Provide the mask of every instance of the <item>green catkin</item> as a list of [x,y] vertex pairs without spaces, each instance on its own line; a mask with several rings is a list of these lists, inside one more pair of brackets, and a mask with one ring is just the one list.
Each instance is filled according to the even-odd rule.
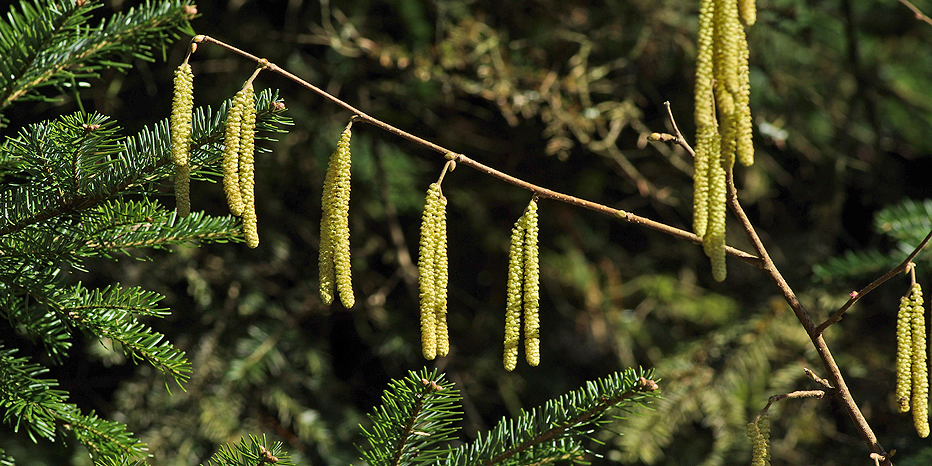
[[448,268],[446,211],[447,199],[441,195],[441,207],[438,216],[436,228],[437,241],[434,264],[435,268],[434,272],[436,284],[436,294],[434,308],[435,314],[437,349],[437,356],[448,356],[450,346],[446,315],[447,309]]
[[[714,34],[715,68],[714,74],[716,81],[722,83],[730,96],[738,94],[738,32],[741,28],[738,17],[738,8],[736,0],[716,0],[713,23],[715,28]],[[731,113],[731,109],[721,108],[722,101],[718,101],[720,112]]]
[[757,442],[758,444],[757,448],[761,449],[762,466],[770,466],[770,461],[771,457],[770,450],[770,429],[769,414],[765,413],[759,416],[757,423],[758,429],[760,433],[760,436]]
[[910,294],[910,298],[912,321],[911,329],[912,337],[912,408],[914,424],[918,434],[923,438],[928,437],[930,433],[928,418],[929,401],[928,396],[928,379],[926,330],[922,292],[919,283],[913,285]]
[[748,27],[752,26],[756,21],[756,0],[738,0],[738,7],[739,17],[743,26]]
[[738,161],[745,166],[752,166],[754,159],[754,152],[752,136],[753,128],[750,107],[749,57],[749,50],[746,36],[743,30],[739,30],[739,61],[738,68],[739,91],[735,100],[735,114],[736,152]]
[[170,127],[172,158],[175,168],[176,209],[179,216],[187,216],[190,212],[190,152],[192,128],[191,123],[193,104],[193,73],[189,63],[184,63],[175,70],[174,77],[174,89]]
[[330,157],[322,195],[322,209],[319,257],[320,281],[320,291],[323,302],[331,304],[335,296],[334,288],[339,292],[341,301],[346,308],[350,308],[355,302],[352,292],[349,247],[348,208],[349,202],[351,157],[349,144],[351,136],[350,125],[341,133],[336,149]]
[[713,94],[712,90],[714,75],[714,20],[715,0],[701,0],[700,7],[697,46],[697,56],[695,90],[695,120],[698,134],[704,129],[714,126],[712,98]]
[[437,252],[440,241],[438,220],[441,218],[442,200],[439,184],[434,183],[429,186],[422,217],[418,265],[419,273],[420,307],[420,319],[422,346],[422,353],[426,359],[431,360],[437,356],[438,345],[437,298],[439,293],[437,275],[439,267],[437,263]]
[[520,336],[520,319],[522,311],[522,291],[525,231],[525,218],[523,215],[516,223],[512,230],[511,243],[509,251],[509,258],[506,307],[504,346],[504,368],[508,371],[514,370],[517,364],[518,348]]
[[233,99],[226,119],[222,168],[223,168],[223,184],[229,209],[234,216],[242,216],[243,207],[239,179],[239,158],[241,134],[240,133],[243,110],[245,106],[245,88],[237,93]]
[[714,132],[711,150],[712,155],[709,165],[708,225],[703,240],[704,251],[710,259],[713,277],[717,281],[724,281],[727,274],[725,256],[726,218],[726,175],[719,158],[721,141],[718,134]]
[[241,121],[239,148],[239,185],[242,208],[243,229],[247,247],[256,248],[259,243],[257,227],[257,218],[255,209],[254,180],[254,146],[256,111],[254,100],[254,92],[252,84],[247,84],[245,90]]
[[715,129],[710,125],[697,132],[694,162],[694,173],[693,177],[694,183],[693,212],[693,231],[700,237],[704,236],[708,225],[709,213],[708,209],[709,199],[709,172],[715,134]]
[[523,289],[524,309],[524,336],[526,359],[530,366],[536,366],[540,364],[539,305],[539,253],[538,238],[539,234],[538,221],[538,206],[536,201],[532,199],[525,214],[524,267],[524,285]]
[[897,338],[896,369],[896,383],[895,396],[899,412],[904,413],[909,411],[912,385],[912,315],[913,307],[908,295],[901,297],[897,318],[896,334]]

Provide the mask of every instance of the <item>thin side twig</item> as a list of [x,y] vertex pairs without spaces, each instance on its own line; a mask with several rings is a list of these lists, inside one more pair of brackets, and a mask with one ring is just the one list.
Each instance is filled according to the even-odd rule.
[[885,282],[900,273],[906,271],[910,263],[929,242],[932,237],[932,229],[919,245],[909,254],[905,260],[882,276],[860,290],[851,293],[851,296],[845,304],[835,312],[824,322],[817,327],[815,331],[820,334],[829,326],[839,321],[845,312],[855,303],[865,295]]

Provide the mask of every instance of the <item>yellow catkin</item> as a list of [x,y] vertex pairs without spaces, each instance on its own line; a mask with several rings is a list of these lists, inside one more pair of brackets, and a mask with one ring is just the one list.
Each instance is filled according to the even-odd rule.
[[693,207],[693,231],[700,237],[704,236],[708,225],[709,181],[709,172],[715,134],[715,129],[711,126],[707,126],[697,132],[694,162],[694,171],[693,178],[694,184]]
[[509,251],[506,309],[505,321],[504,354],[503,360],[505,369],[509,371],[514,370],[517,364],[518,348],[520,336],[520,321],[522,310],[522,296],[525,226],[524,215],[516,223],[512,230],[511,243]]
[[750,107],[749,54],[747,39],[744,30],[739,30],[739,60],[738,69],[739,91],[735,98],[735,112],[736,152],[738,161],[745,166],[753,165],[754,158],[754,152],[752,136],[753,125]]
[[448,267],[447,245],[446,208],[447,202],[446,198],[441,196],[441,204],[436,226],[436,248],[434,264],[435,268],[436,294],[434,306],[436,328],[437,356],[448,356],[450,346],[446,315],[447,311]]
[[758,447],[761,451],[761,457],[763,462],[763,466],[770,466],[771,453],[770,452],[770,427],[769,414],[765,413],[760,416],[757,422],[757,424],[760,434],[758,441]]
[[234,97],[226,119],[222,168],[223,168],[223,184],[229,209],[233,215],[241,216],[243,208],[239,180],[239,169],[240,133],[243,109],[245,105],[245,90],[241,90]]
[[176,174],[175,178],[176,204],[176,209],[179,215],[183,217],[190,213],[190,190],[189,186],[190,178],[190,153],[192,126],[191,122],[193,105],[193,73],[189,64],[184,63],[175,70],[174,77],[174,90],[171,116],[170,120],[171,152]]
[[524,266],[523,272],[524,276],[523,296],[524,304],[524,336],[526,359],[531,366],[537,366],[540,362],[540,337],[539,332],[540,328],[539,309],[539,252],[538,239],[539,235],[538,220],[538,206],[536,201],[532,200],[529,205],[525,215]]
[[259,243],[255,206],[254,181],[254,143],[256,112],[254,100],[254,91],[252,85],[248,84],[245,89],[240,133],[239,152],[239,186],[242,203],[242,215],[244,236],[248,247],[256,248]]
[[739,16],[742,24],[746,27],[753,25],[756,21],[756,0],[737,0]]
[[[714,33],[715,67],[714,75],[717,82],[722,83],[727,91],[733,96],[738,93],[738,32],[741,28],[738,17],[738,9],[736,0],[715,0],[715,9],[713,21],[715,29]],[[719,112],[726,110],[720,107]]]
[[755,422],[749,422],[746,427],[746,432],[752,446],[752,455],[751,466],[764,466],[764,453],[760,446],[761,435],[758,426]]
[[723,281],[726,277],[725,248],[726,226],[726,185],[725,172],[721,165],[719,158],[714,155],[720,152],[721,140],[716,132],[712,139],[712,156],[709,165],[708,225],[703,240],[704,251],[710,259],[713,277],[717,281]]
[[439,217],[438,213],[441,208],[441,198],[440,187],[436,182],[429,186],[422,217],[418,266],[419,272],[420,307],[420,320],[422,347],[422,353],[426,359],[431,360],[437,356],[437,326],[436,300],[438,295],[437,282],[437,269],[438,221]]
[[897,317],[896,333],[897,337],[896,370],[896,382],[895,397],[899,412],[904,413],[909,411],[910,405],[912,381],[912,317],[912,306],[908,295],[901,297]]
[[912,332],[912,409],[914,424],[918,434],[923,438],[928,437],[930,433],[928,418],[929,401],[928,396],[928,377],[926,331],[922,292],[919,284],[913,284],[909,299],[911,307],[912,323],[911,328]]
[[712,90],[714,75],[714,21],[715,0],[701,0],[700,7],[697,46],[697,56],[695,90],[695,119],[698,133],[702,133],[703,129],[714,125],[713,110],[713,94]]
[[351,166],[350,141],[351,137],[350,124],[341,134],[336,148],[330,157],[322,195],[321,242],[319,250],[320,291],[323,301],[328,304],[334,300],[334,287],[339,292],[341,301],[345,307],[350,308],[355,302],[352,291],[349,246],[348,212],[350,191],[350,170]]

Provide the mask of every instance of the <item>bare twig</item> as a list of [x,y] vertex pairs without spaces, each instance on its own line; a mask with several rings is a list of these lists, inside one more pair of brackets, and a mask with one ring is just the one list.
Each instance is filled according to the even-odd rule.
[[920,244],[910,253],[904,261],[873,282],[866,286],[862,289],[851,293],[849,300],[826,320],[815,329],[816,333],[820,334],[829,326],[839,321],[844,313],[856,302],[868,293],[886,281],[900,273],[906,271],[910,263],[929,242],[932,237],[932,231],[930,231]]
[[763,414],[766,414],[773,403],[787,399],[814,398],[820,399],[823,398],[826,392],[825,390],[806,390],[802,391],[796,391],[784,394],[770,396],[766,405],[758,414],[754,420],[755,424]]
[[932,25],[932,19],[920,11],[917,7],[907,0],[899,0],[900,2],[912,11],[917,19],[925,22]]
[[[538,197],[555,200],[619,218],[696,244],[701,244],[701,238],[691,232],[624,211],[538,186],[507,174],[485,165],[468,157],[411,134],[368,115],[347,103],[268,61],[266,69],[281,75],[352,113],[355,120],[375,126],[390,133],[418,144],[443,155],[459,164],[465,165],[516,186],[535,193]],[[217,45],[253,61],[260,62],[260,58],[209,36],[199,35],[192,40],[196,43],[208,43]],[[726,253],[756,267],[761,267],[761,261],[753,255],[732,247],[726,247]]]

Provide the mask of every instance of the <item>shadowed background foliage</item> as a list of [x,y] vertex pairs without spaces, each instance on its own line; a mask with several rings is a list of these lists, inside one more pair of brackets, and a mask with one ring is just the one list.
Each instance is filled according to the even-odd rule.
[[[85,358],[75,357],[56,374],[81,406],[128,424],[154,454],[150,464],[185,465],[203,463],[219,444],[253,432],[282,439],[298,464],[345,464],[358,460],[359,428],[389,381],[421,366],[416,273],[418,231],[424,194],[444,166],[442,156],[363,124],[354,125],[350,226],[356,307],[323,306],[316,289],[320,198],[326,163],[350,114],[275,74],[262,72],[255,87],[279,89],[296,125],[277,142],[257,141],[273,150],[256,158],[256,182],[260,245],[255,251],[237,243],[139,253],[137,258],[95,262],[80,278],[89,286],[140,285],[163,294],[173,315],[151,325],[188,353],[196,371],[184,390],[166,391],[163,376],[88,344]],[[240,1],[199,3],[195,30],[264,57],[379,119],[530,182],[681,227],[691,224],[691,160],[681,148],[646,142],[647,133],[670,130],[662,102],[669,101],[681,129],[690,138],[697,1],[570,1]],[[728,281],[715,284],[700,247],[550,200],[540,202],[542,365],[504,373],[501,361],[508,237],[531,194],[463,167],[445,176],[443,188],[448,201],[451,355],[434,362],[464,394],[464,431],[472,436],[500,420],[625,366],[655,367],[665,397],[650,411],[598,435],[605,459],[634,465],[738,464],[751,457],[743,427],[773,394],[814,387],[801,367],[822,371],[803,331],[764,274],[730,259]],[[786,278],[819,321],[886,265],[905,257],[897,241],[873,226],[875,213],[886,206],[932,197],[932,97],[925,91],[932,80],[932,29],[897,2],[765,0],[749,33],[757,163],[736,172],[741,198]],[[825,334],[852,392],[885,447],[901,450],[897,464],[923,464],[924,445],[892,403],[895,309],[909,283],[896,279],[866,298]],[[782,402],[772,410],[774,463],[831,465],[864,464],[868,455],[849,418],[828,399]],[[170,114],[172,70],[184,59],[184,40],[163,60],[106,75],[83,94],[83,107],[114,116],[129,133]],[[215,105],[236,93],[255,65],[217,47],[202,45],[193,56],[195,106]],[[192,185],[192,209],[225,214],[222,187],[201,181]],[[27,106],[11,117],[11,128],[76,109],[73,98],[57,105]],[[844,263],[829,261],[847,250],[880,252]],[[917,208],[901,215],[928,226],[932,208]],[[54,464],[71,452],[54,450],[28,464]],[[931,290],[929,258],[920,255],[918,277]],[[729,244],[750,251],[736,224],[729,231]],[[110,11],[128,8],[133,1],[109,1]],[[24,459],[6,440],[7,452]],[[932,4],[915,2],[928,13]]]

